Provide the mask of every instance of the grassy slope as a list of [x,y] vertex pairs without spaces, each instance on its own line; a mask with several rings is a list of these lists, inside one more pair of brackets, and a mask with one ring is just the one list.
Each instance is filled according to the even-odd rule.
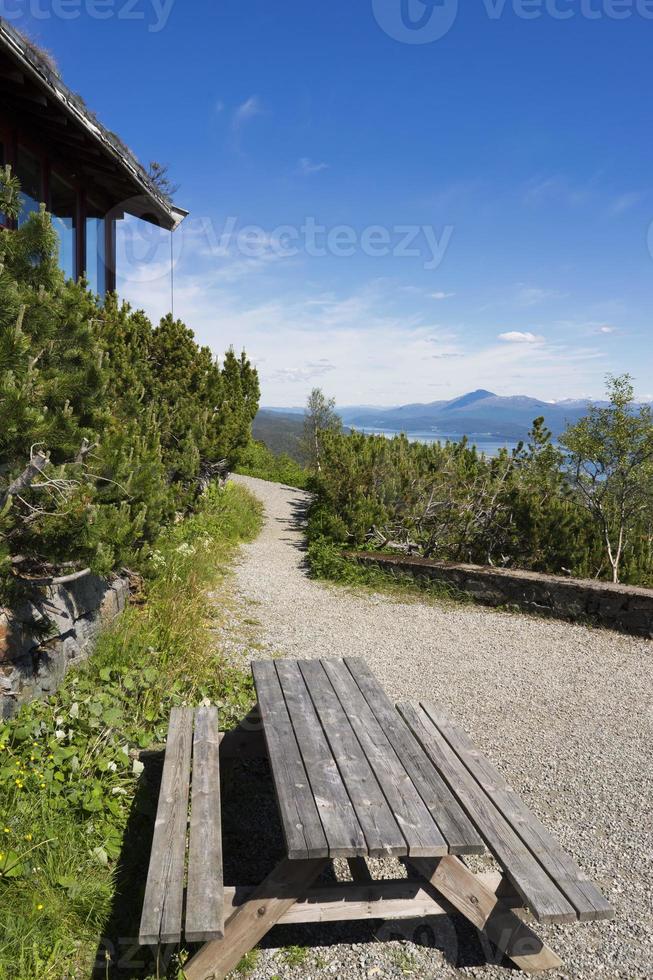
[[[240,487],[209,493],[200,512],[167,532],[160,541],[146,581],[146,602],[130,608],[100,640],[95,656],[81,670],[70,672],[59,692],[46,702],[27,705],[13,722],[0,726],[0,980],[61,980],[88,976],[95,960],[99,976],[166,976],[166,969],[137,968],[145,954],[135,954],[129,939],[137,932],[155,802],[146,778],[138,778],[142,767],[136,750],[164,741],[171,706],[209,699],[222,707],[222,727],[243,714],[253,700],[249,678],[226,663],[210,632],[211,619],[219,614],[206,598],[207,588],[218,589],[238,542],[254,537],[260,526],[261,512],[256,500]],[[111,966],[122,956],[124,966],[117,974]],[[175,962],[168,966],[168,976],[178,976]]]

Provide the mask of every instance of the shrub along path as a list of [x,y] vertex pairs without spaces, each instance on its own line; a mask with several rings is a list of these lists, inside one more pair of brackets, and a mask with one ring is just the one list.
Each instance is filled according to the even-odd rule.
[[[537,929],[565,962],[565,972],[546,976],[632,978],[649,978],[653,920],[649,897],[653,869],[649,836],[653,809],[650,794],[650,746],[653,740],[653,643],[576,625],[462,605],[345,588],[312,580],[307,575],[302,527],[306,493],[248,477],[236,477],[260,498],[267,512],[261,536],[243,548],[236,578],[243,600],[260,622],[265,654],[280,653],[293,657],[361,656],[367,660],[392,697],[433,699],[443,703],[493,761],[616,906],[617,916],[613,922]],[[476,971],[485,960],[474,935],[461,928],[458,935],[434,919],[431,932],[421,934],[434,948],[394,942],[372,945],[369,940],[395,934],[413,938],[409,924],[376,925],[365,935],[346,934],[340,926],[309,933],[315,948],[308,952],[294,975],[366,977],[397,977],[409,970],[419,977],[508,976],[505,970],[495,966]],[[288,963],[294,956],[265,950],[251,977],[293,976]],[[289,939],[279,929],[268,937],[272,945],[286,945]],[[339,938],[337,947],[321,945]]]

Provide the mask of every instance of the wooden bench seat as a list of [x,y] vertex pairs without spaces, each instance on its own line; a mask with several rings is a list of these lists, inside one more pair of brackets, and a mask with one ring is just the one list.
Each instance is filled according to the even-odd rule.
[[141,945],[178,944],[184,937],[188,942],[218,939],[224,935],[224,909],[222,863],[218,713],[216,707],[174,708],[171,713],[148,875],[139,934]]
[[518,796],[494,766],[479,752],[466,734],[450,720],[439,707],[426,703],[400,702],[397,707],[517,891],[539,921],[555,923],[609,919],[613,917],[613,909],[604,897]]

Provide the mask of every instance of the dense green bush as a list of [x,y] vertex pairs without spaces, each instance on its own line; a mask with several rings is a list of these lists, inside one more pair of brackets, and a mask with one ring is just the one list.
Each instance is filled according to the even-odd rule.
[[274,454],[263,442],[253,440],[240,452],[237,469],[239,473],[270,481],[282,483],[297,488],[306,488],[309,477],[308,471],[286,453]]
[[[434,559],[492,564],[586,577],[612,577],[606,554],[606,534],[623,539],[621,581],[643,584],[653,584],[653,474],[647,458],[653,459],[653,429],[643,411],[641,446],[632,447],[627,464],[634,467],[627,489],[631,509],[628,527],[620,529],[625,463],[608,468],[604,458],[614,451],[614,421],[622,410],[630,413],[630,404],[620,407],[614,400],[604,420],[605,457],[592,453],[574,468],[574,458],[553,445],[543,419],[536,419],[528,443],[487,458],[466,442],[426,445],[409,441],[404,435],[389,439],[357,433],[324,432],[321,436],[321,470],[314,479],[316,493],[308,521],[313,563],[321,573],[342,578],[342,568],[333,547],[404,550]],[[589,491],[579,486],[578,471],[593,473],[603,466]],[[598,494],[603,500],[603,522],[596,519],[595,506]],[[573,442],[574,429],[567,437]]]
[[[16,230],[0,231],[0,599],[15,588],[21,577],[89,567],[102,574],[145,553],[161,526],[192,506],[220,459],[235,461],[248,442],[259,396],[257,375],[245,357],[229,351],[220,365],[207,348],[198,346],[190,330],[169,316],[154,328],[145,315],[109,296],[103,305],[83,284],[65,280],[57,264],[57,240],[49,215],[42,209]],[[8,171],[0,174],[0,213],[16,214],[17,185]]]

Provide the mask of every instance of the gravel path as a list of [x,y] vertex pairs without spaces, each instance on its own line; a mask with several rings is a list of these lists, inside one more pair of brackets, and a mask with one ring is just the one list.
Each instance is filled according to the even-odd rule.
[[[409,601],[317,583],[306,576],[302,529],[306,494],[284,486],[244,477],[236,477],[264,502],[267,518],[259,539],[244,547],[237,569],[237,588],[250,614],[260,620],[261,654],[281,653],[293,657],[364,657],[392,697],[430,698],[444,704],[617,907],[612,923],[536,928],[566,963],[564,970],[547,976],[582,978],[653,978],[653,802],[651,753],[653,745],[653,643],[600,630],[469,606]],[[335,946],[325,945],[339,939],[338,926],[309,939],[316,947],[296,956],[303,961],[293,966],[287,953],[265,948],[251,976],[256,980],[275,977],[453,977],[507,977],[507,966],[487,966],[475,934],[458,921],[454,926],[433,918],[430,931],[416,935],[410,923],[376,924],[363,943],[350,936]],[[418,942],[380,941],[396,934]],[[271,946],[284,944],[275,930],[270,935]]]

